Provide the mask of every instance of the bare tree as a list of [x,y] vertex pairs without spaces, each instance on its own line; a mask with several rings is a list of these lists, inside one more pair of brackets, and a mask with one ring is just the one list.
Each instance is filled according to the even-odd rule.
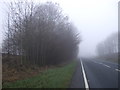
[[10,39],[6,39],[3,45],[5,46],[3,47],[8,47],[5,43],[9,41],[8,40],[11,42],[11,54],[13,54],[17,55],[21,57],[20,61],[21,65],[26,64],[37,64],[41,66],[44,65],[54,64],[58,64],[64,62],[68,62],[73,60],[76,58],[78,51],[78,45],[80,41],[80,39],[79,34],[75,32],[76,30],[75,26],[69,21],[69,18],[62,13],[62,9],[60,8],[58,4],[50,2],[45,3],[36,5],[32,2],[33,3],[29,3],[25,1],[26,2],[23,2],[11,3],[10,8],[10,21],[11,25],[9,25],[10,31],[7,35],[10,34]]

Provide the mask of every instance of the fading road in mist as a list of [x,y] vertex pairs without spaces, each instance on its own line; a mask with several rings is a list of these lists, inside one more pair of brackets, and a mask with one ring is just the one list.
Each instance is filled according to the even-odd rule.
[[80,62],[82,61],[86,76],[89,87],[90,88],[118,88],[119,84],[118,86],[118,81],[120,81],[119,79],[120,79],[118,75],[120,75],[120,69],[119,69],[117,64],[110,62],[97,60],[81,59],[81,60],[77,62],[79,62],[77,67],[75,68],[77,68],[74,75],[73,76],[72,82],[71,84],[71,88],[85,88],[85,83],[83,75],[81,66]]

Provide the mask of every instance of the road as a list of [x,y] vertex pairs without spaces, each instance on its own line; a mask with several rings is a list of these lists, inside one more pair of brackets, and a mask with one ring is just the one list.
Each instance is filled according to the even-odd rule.
[[[100,60],[81,59],[79,62],[81,64],[78,64],[75,74],[74,74],[71,86],[71,88],[83,88],[87,87],[85,85],[86,81],[85,83],[85,78],[87,79],[87,81],[89,88],[118,88],[118,81],[120,81],[120,77],[119,79],[118,77],[120,73],[120,68],[118,68],[118,65],[114,63],[106,61]],[[85,74],[86,78],[85,76],[84,78],[83,72],[81,63],[82,62],[84,69],[83,67]],[[74,86],[73,83],[77,83]],[[76,80],[80,80],[78,81],[76,82]],[[80,79],[81,77],[81,81]]]

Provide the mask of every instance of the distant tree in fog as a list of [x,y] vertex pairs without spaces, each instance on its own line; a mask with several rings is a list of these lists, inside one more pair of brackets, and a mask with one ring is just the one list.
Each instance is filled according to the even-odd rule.
[[98,55],[103,56],[104,55],[108,55],[114,53],[118,53],[118,33],[117,32],[112,34],[111,34],[106,40],[102,42],[97,45],[97,49]]

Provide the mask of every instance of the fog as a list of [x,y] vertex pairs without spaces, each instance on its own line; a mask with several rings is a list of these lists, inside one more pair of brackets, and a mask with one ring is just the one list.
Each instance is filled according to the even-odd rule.
[[[117,32],[118,30],[118,1],[120,0],[52,0],[54,2],[58,2],[63,10],[64,14],[68,15],[71,21],[74,23],[81,35],[82,41],[79,46],[79,56],[95,56],[96,54],[96,46],[97,44],[105,39],[112,33]],[[3,3],[6,2],[11,1],[9,0],[2,0],[4,1],[0,1],[0,18],[1,16],[0,23],[0,44],[2,41],[2,39],[1,39],[3,36],[2,32],[4,32],[3,29],[3,23],[5,19],[4,11],[4,7]],[[38,2],[40,0],[35,0],[35,2]],[[51,1],[51,0],[43,0],[46,1]]]
[[71,19],[75,24],[78,29],[81,33],[82,41],[80,44],[80,50],[79,55],[82,56],[95,56],[96,54],[96,45],[100,42],[107,38],[111,33],[119,31],[118,30],[118,0],[68,0],[59,0],[59,2],[62,7],[67,14],[68,14]]

